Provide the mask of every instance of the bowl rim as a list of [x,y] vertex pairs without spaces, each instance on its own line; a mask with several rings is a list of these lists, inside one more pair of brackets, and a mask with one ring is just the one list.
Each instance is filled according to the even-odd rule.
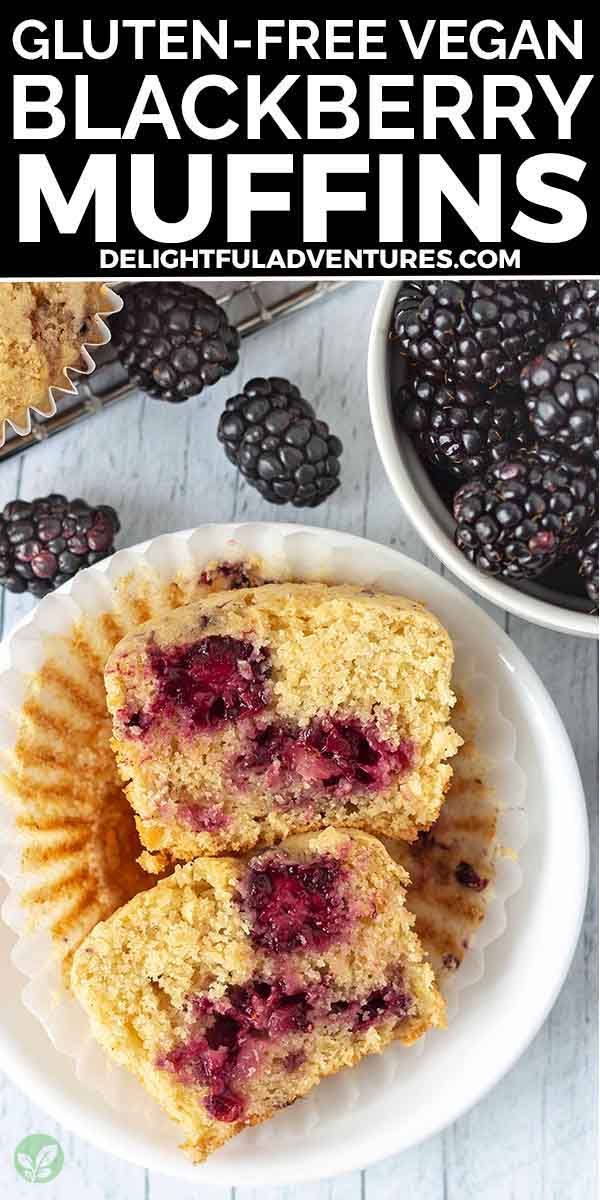
[[407,465],[411,453],[416,459],[412,445],[402,446],[392,417],[390,383],[387,358],[389,325],[397,292],[404,280],[399,277],[382,283],[373,314],[369,338],[367,371],[370,417],[376,444],[388,479],[408,518],[427,546],[452,574],[485,599],[516,616],[557,632],[591,638],[598,637],[600,627],[598,615],[565,608],[522,592],[491,576],[486,576],[470,563],[456,546],[426,503]]
[[[542,739],[550,738],[549,758],[561,769],[554,772],[547,763],[547,782],[551,793],[561,776],[560,796],[568,796],[570,818],[566,832],[554,827],[550,845],[539,828],[527,840],[527,854],[537,856],[543,843],[541,870],[529,872],[529,881],[508,904],[527,903],[530,914],[528,934],[535,956],[542,952],[544,939],[539,939],[540,921],[560,943],[561,955],[544,962],[546,988],[533,988],[526,1019],[520,1019],[517,1037],[512,1029],[509,1051],[491,1064],[449,1115],[430,1114],[418,1136],[406,1144],[391,1144],[388,1126],[370,1130],[368,1140],[345,1146],[343,1162],[331,1163],[329,1148],[316,1148],[305,1158],[300,1150],[286,1166],[253,1163],[244,1169],[237,1163],[227,1163],[228,1178],[235,1177],[236,1186],[264,1186],[316,1182],[338,1172],[365,1168],[437,1133],[479,1101],[506,1074],[531,1042],[553,1005],[569,971],[581,929],[587,892],[589,860],[589,838],[584,794],[576,759],[559,712],[534,667],[499,625],[474,600],[459,593],[455,583],[393,548],[354,535],[312,526],[276,523],[277,532],[311,535],[330,541],[337,539],[353,549],[369,548],[381,558],[381,569],[403,567],[424,581],[431,579],[435,592],[457,602],[464,620],[465,606],[471,611],[478,638],[489,639],[508,681],[520,676],[520,686],[514,689],[520,708],[529,710],[528,733],[538,758]],[[57,1076],[49,1076],[31,1048],[29,1037],[11,1036],[11,999],[0,1021],[0,1063],[8,1075],[52,1115],[103,1150],[138,1165],[198,1184],[223,1184],[223,1164],[213,1166],[212,1160],[196,1168],[182,1156],[174,1163],[159,1150],[140,1152],[144,1138],[128,1129],[97,1095],[79,1090],[82,1085],[66,1055],[59,1054],[61,1066]],[[153,542],[185,538],[219,528],[224,537],[239,536],[243,530],[255,534],[274,524],[270,522],[242,522],[180,530],[124,549],[119,553],[141,555]],[[549,922],[552,905],[546,903],[558,863],[564,863],[565,859],[578,865],[567,894]],[[537,823],[546,809],[543,783],[528,776],[527,808],[539,790]],[[20,992],[15,1001],[29,1031],[31,1022],[41,1040],[47,1036],[35,1017],[22,1007]],[[6,637],[3,647],[31,621],[38,608],[27,614]],[[102,575],[110,569],[111,557],[87,569]],[[468,1015],[458,1016],[453,1027],[469,1026]],[[5,927],[1,941],[13,941],[12,931]],[[529,887],[541,887],[544,895],[528,895]],[[56,593],[69,597],[71,581]],[[526,934],[516,921],[515,928],[521,940]],[[514,1014],[506,1010],[505,1019],[510,1026]]]

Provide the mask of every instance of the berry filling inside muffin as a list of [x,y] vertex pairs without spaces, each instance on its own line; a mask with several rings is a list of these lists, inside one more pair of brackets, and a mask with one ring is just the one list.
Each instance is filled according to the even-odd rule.
[[208,636],[194,643],[164,648],[151,644],[148,649],[148,671],[156,686],[150,703],[138,710],[119,714],[127,734],[138,737],[147,733],[157,720],[172,719],[181,728],[190,732],[220,728],[226,723],[260,712],[268,702],[269,654],[264,648],[254,646],[251,642],[230,637]]
[[251,939],[254,945],[274,953],[287,952],[303,947],[323,949],[341,934],[349,919],[348,901],[343,886],[343,868],[339,860],[326,856],[308,863],[297,863],[275,853],[253,860],[244,884],[243,907],[249,922]]
[[220,803],[201,804],[197,803],[182,803],[178,805],[173,805],[168,802],[163,802],[158,809],[165,820],[175,820],[195,832],[215,833],[227,826],[229,818]]
[[217,592],[134,631],[116,647],[106,667],[107,700],[114,720],[113,745],[145,848],[181,861],[209,852],[249,850],[257,845],[275,845],[291,833],[343,823],[410,840],[437,817],[452,770],[447,762],[460,742],[448,722],[454,699],[450,684],[453,651],[447,634],[433,616],[413,601],[348,587],[287,583]]
[[395,777],[402,775],[414,764],[414,747],[408,738],[395,747],[379,735],[373,723],[368,725],[355,718],[344,720],[330,716],[316,718],[304,729],[278,723],[269,724],[251,735],[249,749],[235,759],[233,779],[240,787],[252,772],[260,773],[268,785],[286,791],[303,784],[309,785],[311,794],[320,789],[335,791],[339,795],[350,795],[355,788],[374,790],[387,787]]
[[416,1013],[416,1004],[402,984],[402,977],[399,972],[393,980],[359,998],[341,999],[337,990],[321,984],[296,991],[283,980],[250,979],[246,985],[230,987],[220,1002],[214,1003],[204,995],[192,995],[187,1005],[193,1031],[157,1062],[159,1068],[172,1072],[183,1085],[202,1085],[206,1090],[202,1101],[212,1119],[224,1122],[237,1122],[243,1119],[247,1105],[246,1093],[254,1075],[270,1061],[272,1070],[297,1071],[305,1064],[304,1037],[319,1027],[323,1033],[365,1031],[371,1026],[386,1019],[398,1022]]

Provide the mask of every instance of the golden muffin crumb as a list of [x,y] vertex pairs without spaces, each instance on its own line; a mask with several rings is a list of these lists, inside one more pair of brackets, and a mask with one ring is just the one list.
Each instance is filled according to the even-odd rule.
[[53,386],[66,387],[64,368],[78,364],[82,343],[99,341],[90,319],[107,308],[107,290],[104,284],[86,282],[28,283],[0,283],[0,420],[16,417],[30,407],[46,410],[49,406],[48,389]]
[[454,698],[451,688],[453,653],[450,638],[437,619],[420,605],[401,597],[368,593],[352,587],[286,583],[217,594],[181,608],[123,638],[110,657],[105,676],[109,709],[113,716],[113,745],[144,846],[180,860],[274,843],[289,835],[335,823],[410,841],[437,819],[452,774],[448,761],[461,742],[448,722]]
[[198,859],[138,896],[93,930],[76,953],[72,973],[73,990],[90,1016],[94,1035],[118,1063],[128,1068],[184,1132],[186,1152],[198,1162],[244,1128],[264,1121],[315,1086],[320,1079],[385,1048],[395,1038],[409,1045],[429,1028],[445,1024],[444,1004],[411,926],[414,919],[403,906],[407,876],[377,840],[363,833],[331,829],[297,837],[248,859]]

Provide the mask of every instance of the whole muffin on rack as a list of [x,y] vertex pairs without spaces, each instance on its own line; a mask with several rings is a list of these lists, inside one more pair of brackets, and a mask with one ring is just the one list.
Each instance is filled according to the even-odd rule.
[[79,365],[83,345],[101,342],[102,338],[94,320],[98,313],[110,311],[109,293],[105,285],[95,282],[16,282],[0,284],[0,423],[6,420],[25,426],[29,408],[47,415],[53,410],[49,389],[53,387],[65,388],[69,386],[64,369]]

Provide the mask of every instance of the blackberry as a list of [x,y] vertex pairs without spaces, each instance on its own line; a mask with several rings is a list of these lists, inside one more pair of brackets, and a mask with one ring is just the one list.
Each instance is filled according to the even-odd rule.
[[542,301],[533,288],[519,281],[451,281],[443,280],[420,284],[407,284],[398,295],[394,312],[392,337],[403,353],[420,366],[422,372],[433,374],[447,382],[477,382],[492,387],[499,383],[518,384],[520,369],[542,346],[547,337],[542,316]]
[[584,335],[551,342],[521,371],[521,386],[533,428],[538,438],[552,441],[572,452],[598,453],[598,334],[590,332]]
[[597,509],[597,472],[594,466],[582,457],[567,454],[550,445],[540,444],[519,452],[492,466],[486,473],[465,483],[455,494],[453,508],[457,526],[455,537],[457,546],[479,568],[488,573],[512,579],[535,578],[565,554],[574,550],[577,540],[592,521]]
[[223,444],[228,458],[270,503],[314,507],[326,499],[338,487],[342,444],[339,439],[331,434],[327,424],[317,419],[312,407],[301,395],[297,387],[282,378],[255,378],[246,383],[243,392],[229,399],[219,421],[218,438]]
[[597,332],[599,315],[599,280],[555,280],[544,282],[543,287],[547,308],[553,324],[555,333],[559,334],[561,327],[565,327],[570,337],[590,331]]
[[527,413],[519,393],[503,389],[492,392],[477,385],[447,385],[431,377],[413,377],[395,396],[395,405],[400,425],[412,435],[415,447],[421,458],[461,479],[482,473],[494,462],[503,460],[513,449],[525,446],[531,439]]
[[599,534],[598,521],[587,530],[578,549],[579,571],[585,585],[587,593],[595,608],[598,608],[599,600]]
[[463,860],[456,867],[454,873],[458,883],[467,888],[477,891],[482,891],[487,887],[489,880],[479,874],[471,864]]
[[142,283],[129,286],[124,294],[124,308],[111,321],[112,339],[120,359],[132,380],[149,395],[174,403],[182,402],[213,384],[232,371],[238,362],[239,335],[218,303],[204,291],[185,284],[167,283]]
[[105,505],[94,507],[79,498],[70,501],[60,493],[30,501],[14,500],[6,505],[0,518],[0,585],[15,593],[28,592],[37,597],[42,597],[68,580],[80,569],[103,559],[114,552],[114,537],[120,527],[118,516],[112,507]]

